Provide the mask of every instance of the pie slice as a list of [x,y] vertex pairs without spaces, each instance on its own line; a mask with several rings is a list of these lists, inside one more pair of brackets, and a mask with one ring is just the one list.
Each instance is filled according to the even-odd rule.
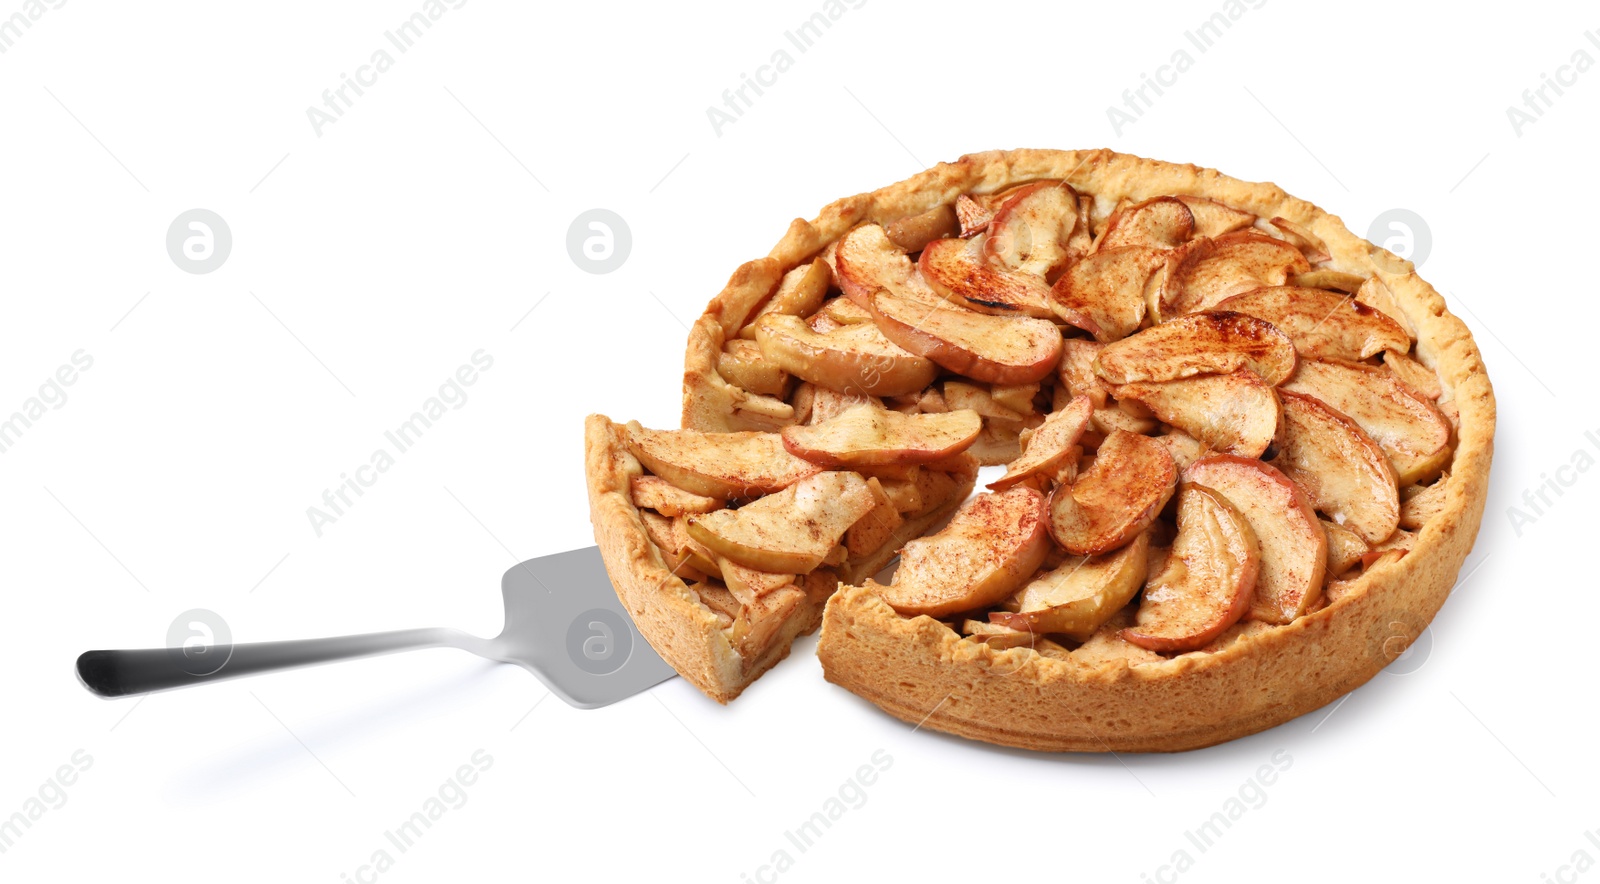
[[[947,517],[971,491],[976,477],[977,463],[960,453],[937,464],[917,467],[916,494],[907,511],[894,511],[895,525],[883,529],[878,505],[890,500],[877,479],[815,466],[793,469],[778,434],[645,430],[634,423],[618,424],[601,415],[590,415],[585,424],[586,469],[592,521],[614,587],[650,645],[684,677],[717,702],[728,702],[786,655],[794,638],[818,628],[824,603],[841,581],[858,582],[879,571],[901,547]],[[745,487],[785,485],[735,510],[720,507],[722,501],[683,490],[632,453],[638,438],[650,439],[657,453],[673,437],[702,444],[704,452],[764,452],[784,468],[757,460],[742,461],[746,474],[737,477],[724,469],[719,480]],[[850,543],[851,529],[872,529],[874,544]],[[707,512],[670,518],[656,507],[685,512],[685,505]]]
[[[993,743],[1053,751],[1167,751],[1196,748],[1262,730],[1338,699],[1394,658],[1397,621],[1421,630],[1445,599],[1482,519],[1495,418],[1493,393],[1470,333],[1407,264],[1351,234],[1337,219],[1273,186],[1110,152],[1019,151],[981,153],[828,206],[814,221],[796,221],[770,254],[741,266],[692,327],[684,364],[682,430],[649,430],[592,416],[586,429],[591,513],[611,578],[648,641],[691,682],[724,703],[785,654],[793,637],[822,625],[817,651],[825,677],[910,723]],[[978,463],[1001,465],[985,491],[973,496]]]

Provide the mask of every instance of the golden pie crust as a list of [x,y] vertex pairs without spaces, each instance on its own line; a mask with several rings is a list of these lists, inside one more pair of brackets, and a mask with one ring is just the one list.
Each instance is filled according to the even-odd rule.
[[[1422,632],[1447,597],[1480,526],[1492,456],[1495,406],[1491,385],[1470,332],[1410,263],[1353,235],[1338,218],[1269,184],[1240,181],[1212,170],[1105,151],[1013,150],[969,155],[885,188],[835,201],[813,221],[796,220],[768,256],[741,265],[690,331],[685,360],[682,426],[706,431],[775,430],[794,421],[789,404],[729,385],[716,372],[717,355],[785,274],[861,223],[887,223],[946,204],[965,193],[991,193],[1034,179],[1060,179],[1095,198],[1094,217],[1105,217],[1121,202],[1171,195],[1203,196],[1266,218],[1283,217],[1320,237],[1333,257],[1326,267],[1384,281],[1417,335],[1413,355],[1436,372],[1459,426],[1443,505],[1415,537],[1408,553],[1329,586],[1329,604],[1282,627],[1242,622],[1206,649],[1169,658],[1094,638],[1077,650],[992,647],[929,617],[902,617],[867,588],[847,586],[826,601],[818,653],[827,678],[910,723],[988,742],[1046,751],[1175,751],[1202,747],[1263,730],[1325,705],[1371,678]],[[655,648],[703,691],[724,702],[787,653],[787,642],[748,664],[740,664],[690,590],[665,570],[628,498],[628,477],[641,468],[621,447],[611,422],[591,416],[587,430],[590,495],[596,534],[618,592]],[[794,622],[793,635],[815,628],[809,612]]]

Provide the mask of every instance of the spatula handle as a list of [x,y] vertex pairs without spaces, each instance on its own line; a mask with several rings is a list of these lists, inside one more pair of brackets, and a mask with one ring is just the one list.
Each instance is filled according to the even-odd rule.
[[453,629],[425,628],[336,637],[212,646],[197,654],[193,649],[167,648],[128,650],[90,650],[79,656],[76,666],[78,677],[91,692],[107,698],[182,687],[271,671],[394,652],[442,646],[469,647],[476,639]]

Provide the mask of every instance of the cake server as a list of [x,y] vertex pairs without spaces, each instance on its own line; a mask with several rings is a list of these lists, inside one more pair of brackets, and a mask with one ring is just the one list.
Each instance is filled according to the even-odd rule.
[[491,640],[449,628],[424,628],[336,637],[253,643],[226,643],[132,650],[90,650],[77,658],[77,676],[88,690],[103,697],[128,696],[309,665],[424,648],[455,647],[492,660],[524,666],[567,703],[580,708],[597,708],[632,696],[676,675],[638,632],[610,582],[597,546],[529,559],[506,571],[501,581],[505,615],[503,631]]

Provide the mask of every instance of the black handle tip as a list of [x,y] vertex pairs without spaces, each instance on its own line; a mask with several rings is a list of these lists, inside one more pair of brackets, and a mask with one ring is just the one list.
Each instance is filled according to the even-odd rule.
[[128,692],[120,677],[121,669],[116,665],[114,651],[92,650],[79,655],[76,662],[76,673],[81,683],[91,692],[102,697],[116,697],[125,696]]

